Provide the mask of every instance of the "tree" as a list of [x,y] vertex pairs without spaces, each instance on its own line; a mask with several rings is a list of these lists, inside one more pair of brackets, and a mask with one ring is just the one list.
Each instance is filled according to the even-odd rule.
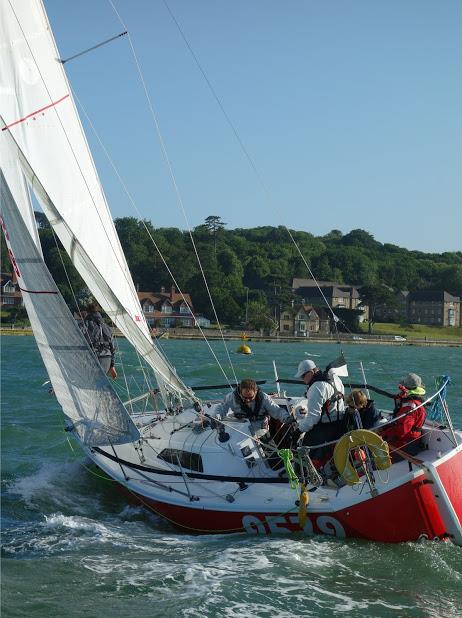
[[11,308],[9,315],[9,320],[14,326],[18,322],[28,321],[28,315],[26,310],[23,305],[16,305]]
[[210,232],[214,234],[219,230],[223,229],[226,224],[226,223],[221,220],[221,217],[217,216],[208,216],[205,220],[205,226],[209,231]]
[[262,329],[272,331],[277,329],[277,324],[274,319],[270,316],[267,304],[263,302],[253,301],[248,304],[248,325],[253,329],[258,330]]
[[357,332],[359,329],[359,318],[363,315],[363,311],[356,309],[349,309],[345,308],[335,307],[334,310],[335,315],[339,318],[340,322],[337,323],[340,331],[344,331]]
[[94,303],[95,299],[92,293],[89,288],[85,286],[78,291],[75,296],[79,309],[86,309],[90,303]]
[[341,239],[343,235],[341,231],[337,229],[333,229],[327,234],[322,237],[325,241],[331,241],[339,240]]
[[41,229],[50,229],[51,227],[48,220],[46,216],[43,212],[39,211],[34,211],[35,220],[38,228]]
[[214,251],[216,255],[217,232],[223,230],[226,223],[222,221],[219,216],[208,216],[205,220],[205,228],[213,235],[214,241]]
[[372,325],[374,325],[377,308],[383,306],[392,307],[396,305],[396,300],[392,290],[383,285],[380,284],[376,285],[367,285],[360,288],[359,292],[360,296],[360,300],[362,304],[367,304],[369,308],[369,319],[368,330],[369,334],[372,334]]
[[9,271],[11,267],[9,255],[8,256],[8,251],[4,237],[4,233],[2,228],[0,235],[0,260],[1,268],[2,272]]

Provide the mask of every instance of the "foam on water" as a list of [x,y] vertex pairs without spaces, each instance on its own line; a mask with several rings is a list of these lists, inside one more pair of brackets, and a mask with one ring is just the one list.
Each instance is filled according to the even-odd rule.
[[88,499],[88,474],[86,470],[84,457],[73,461],[62,462],[48,461],[39,465],[32,473],[10,481],[9,492],[20,495],[28,507],[33,508],[47,500],[58,506],[73,505],[77,499],[77,507],[81,506],[79,502],[79,496]]
[[[173,529],[169,523],[140,507],[129,506],[112,484],[91,473],[79,452],[71,453],[56,412],[56,402],[39,389],[36,402],[31,403],[30,383],[42,384],[44,370],[32,339],[22,338],[20,353],[10,355],[6,364],[16,388],[5,388],[2,419],[8,438],[4,439],[2,457],[6,478],[3,484],[3,522],[2,599],[4,615],[37,617],[50,616],[131,616],[139,614],[170,617],[291,618],[295,616],[328,617],[332,616],[396,618],[459,618],[462,597],[460,549],[449,543],[429,543],[388,545],[323,537],[249,537],[245,535],[188,536]],[[361,381],[357,360],[363,360],[369,382],[392,390],[404,373],[413,370],[422,374],[428,384],[435,369],[449,363],[455,385],[448,390],[456,426],[461,425],[462,373],[459,360],[461,350],[427,349],[400,348],[399,358],[396,348],[357,346],[345,349],[352,381]],[[291,377],[308,347],[292,344],[277,345],[260,342],[254,346],[252,359],[239,358],[238,379],[247,374],[267,380],[272,376],[271,360],[276,359],[279,375]],[[182,367],[182,376],[190,384],[216,384],[224,381],[197,342],[181,342],[165,341],[173,364]],[[334,346],[308,343],[323,367],[338,354]],[[74,606],[68,601],[75,598],[76,582],[85,592]],[[29,358],[28,374],[24,374],[20,361]],[[17,414],[24,409],[28,411],[26,422]],[[119,342],[125,353],[125,341]],[[41,411],[35,414],[35,403]]]

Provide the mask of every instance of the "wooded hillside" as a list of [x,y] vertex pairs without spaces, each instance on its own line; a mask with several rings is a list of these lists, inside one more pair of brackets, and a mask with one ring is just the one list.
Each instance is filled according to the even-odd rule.
[[[247,295],[249,312],[266,314],[272,305],[282,306],[292,300],[291,283],[294,277],[309,277],[307,270],[285,227],[266,227],[228,230],[219,217],[208,217],[205,224],[195,228],[193,235],[219,318],[222,322],[237,325],[244,320]],[[439,254],[410,251],[392,244],[381,244],[367,231],[356,229],[344,235],[337,229],[320,238],[306,232],[292,231],[293,236],[316,278],[360,286],[381,283],[397,290],[439,289],[459,296],[462,292],[462,252],[450,252]],[[158,291],[161,286],[170,287],[173,282],[159,251],[174,275],[177,284],[182,290],[191,294],[195,310],[215,320],[189,234],[176,228],[154,229],[150,222],[127,217],[116,219],[115,223],[135,284],[143,291]],[[67,301],[71,302],[72,297],[51,230],[45,226],[40,229],[45,258]],[[70,280],[77,291],[83,287],[82,281],[71,267]],[[5,258],[4,241],[1,256]]]

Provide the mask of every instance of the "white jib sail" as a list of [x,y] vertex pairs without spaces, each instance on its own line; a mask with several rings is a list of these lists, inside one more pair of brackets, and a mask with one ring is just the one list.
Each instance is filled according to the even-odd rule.
[[[42,207],[77,269],[104,310],[152,368],[162,391],[169,390],[181,396],[191,397],[191,391],[184,385],[166,359],[153,343],[133,283],[80,122],[69,86],[41,0],[1,0],[0,5],[0,77],[1,113],[3,120],[2,135],[9,134],[41,186],[45,188],[46,199],[39,195]],[[30,207],[19,193],[17,172],[18,154],[5,156],[5,150],[2,157],[2,166],[13,196],[21,211],[22,216],[32,235]],[[9,147],[6,152],[14,153],[17,149]],[[0,148],[5,149],[3,139]]]
[[105,375],[96,357],[90,349],[82,333],[59,292],[20,214],[4,176],[0,169],[0,191],[2,211],[1,223],[12,262],[40,352],[58,400],[64,412],[71,420],[83,443],[90,446],[126,443],[139,439],[139,432]]

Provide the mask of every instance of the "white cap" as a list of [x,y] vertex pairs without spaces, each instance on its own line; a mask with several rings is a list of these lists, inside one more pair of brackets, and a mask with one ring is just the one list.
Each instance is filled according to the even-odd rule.
[[297,378],[301,378],[303,375],[317,367],[314,361],[308,359],[304,359],[306,360],[301,361],[298,366],[298,370],[294,377]]

